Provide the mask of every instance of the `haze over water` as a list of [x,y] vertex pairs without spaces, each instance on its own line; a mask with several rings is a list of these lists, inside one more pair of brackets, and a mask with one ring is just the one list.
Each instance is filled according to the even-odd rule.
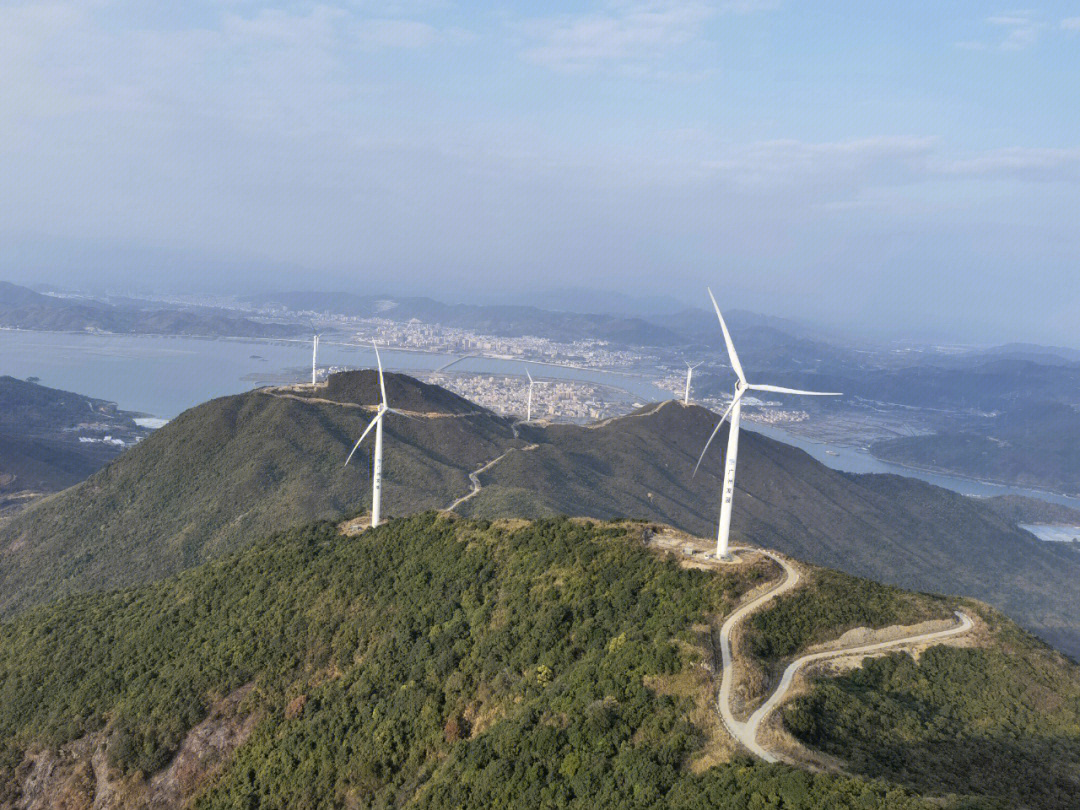
[[[169,419],[208,399],[243,392],[264,384],[282,382],[285,376],[297,382],[310,379],[311,347],[310,338],[291,340],[213,339],[208,338],[86,334],[0,330],[0,373],[21,378],[37,376],[44,385],[116,402],[120,408]],[[647,401],[670,397],[645,378],[596,370],[529,364],[535,377],[590,381],[622,388]],[[457,355],[397,350],[379,347],[387,370],[410,372],[431,371],[455,359]],[[369,347],[344,345],[327,339],[319,344],[319,367],[342,366],[353,368],[375,367],[374,353]],[[454,371],[523,375],[522,361],[469,357],[455,364]]]

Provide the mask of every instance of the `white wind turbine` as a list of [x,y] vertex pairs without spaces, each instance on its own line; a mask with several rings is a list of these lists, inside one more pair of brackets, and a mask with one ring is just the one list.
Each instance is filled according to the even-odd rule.
[[731,365],[737,377],[733,399],[706,443],[694,471],[695,475],[711,443],[725,420],[730,416],[730,429],[726,455],[722,498],[716,554],[718,558],[727,558],[732,502],[734,488],[741,410],[741,399],[748,390],[779,393],[819,396],[840,396],[840,393],[829,393],[792,389],[775,386],[748,383],[732,342],[731,337],[715,298],[709,288],[709,295],[719,320]]
[[701,362],[693,365],[685,361],[687,366],[687,373],[684,397],[684,405],[688,405],[690,396],[692,373],[694,369],[701,365]]
[[317,356],[319,341],[321,335],[318,333],[314,333],[313,338],[312,372],[311,383],[314,388],[317,382]]
[[528,390],[527,411],[526,422],[531,422],[531,415],[533,396],[533,391],[534,381],[526,365],[525,370],[529,383]]
[[378,367],[379,381],[382,401],[379,405],[375,416],[357,441],[345,462],[346,467],[364,439],[374,426],[375,430],[375,443],[373,465],[372,517],[371,527],[379,525],[381,513],[382,469],[383,455],[383,418],[388,413],[394,413],[400,415],[409,416],[400,411],[388,407],[382,366],[377,346],[373,340]]

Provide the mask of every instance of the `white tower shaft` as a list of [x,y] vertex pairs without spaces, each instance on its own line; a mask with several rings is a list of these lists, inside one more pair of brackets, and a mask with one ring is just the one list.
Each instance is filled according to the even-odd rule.
[[689,399],[691,386],[691,382],[693,367],[687,366],[687,374],[685,390],[684,395],[684,405],[689,405]]
[[716,554],[718,558],[727,558],[729,553],[729,535],[735,482],[741,410],[741,401],[737,400],[731,410],[729,435],[727,444],[720,516]]
[[313,338],[312,376],[311,379],[311,383],[314,387],[317,382],[317,356],[319,341],[319,336],[317,333]]
[[379,526],[381,515],[382,470],[383,462],[383,415],[381,411],[376,420],[375,431],[375,440],[373,470],[372,512],[371,527]]
[[533,396],[533,384],[530,380],[528,391],[527,412],[526,422],[531,422],[531,415]]

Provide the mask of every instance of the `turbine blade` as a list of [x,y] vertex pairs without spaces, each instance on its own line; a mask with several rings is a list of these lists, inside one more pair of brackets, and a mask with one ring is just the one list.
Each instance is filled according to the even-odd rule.
[[386,412],[392,413],[396,415],[402,416],[406,418],[413,419],[417,419],[414,415],[404,411],[392,408],[387,408],[382,409]]
[[842,393],[836,392],[821,392],[793,389],[770,385],[763,385],[753,384],[748,386],[749,389],[754,390],[788,394],[820,396],[842,396]]
[[533,379],[529,370],[527,366],[525,366],[525,371],[528,379],[531,385],[533,383]]
[[384,380],[383,370],[377,345],[373,339],[372,343],[375,351],[378,367],[379,377],[379,381],[381,392],[383,406],[387,407],[387,398]]
[[707,288],[722,329],[730,362],[738,378],[745,384],[746,378],[734,346],[728,329],[715,298],[712,293],[710,288]]
[[382,411],[379,411],[363,432],[355,444],[352,450],[346,460],[345,465],[346,467],[349,463],[349,462],[364,439],[382,416]]
[[692,477],[696,477],[696,474],[711,443],[719,431],[724,422],[729,416],[737,403],[742,396],[742,391],[739,391],[734,397],[728,408],[723,414],[706,443],[695,467]]

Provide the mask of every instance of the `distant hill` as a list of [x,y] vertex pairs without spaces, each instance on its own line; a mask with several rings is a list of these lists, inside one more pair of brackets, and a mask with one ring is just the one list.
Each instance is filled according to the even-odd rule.
[[[904,653],[867,662],[836,678],[820,672],[784,714],[785,725],[804,743],[833,755],[822,771],[757,761],[737,752],[713,710],[719,673],[712,644],[716,628],[746,594],[777,576],[776,568],[753,563],[718,571],[687,567],[645,545],[641,523],[599,524],[561,519],[533,523],[453,520],[427,512],[351,536],[326,522],[251,540],[248,548],[159,583],[116,593],[78,596],[0,623],[0,802],[6,806],[203,807],[597,808],[784,808],[788,810],[967,810],[1012,807],[1064,810],[1074,807],[1080,758],[1080,670],[983,605],[963,603],[980,627],[966,647],[930,646],[916,661]],[[830,572],[807,571],[806,585],[768,607],[754,633],[795,655],[816,639],[788,632],[801,625],[835,636],[852,626],[885,627],[956,606]]]
[[298,291],[259,295],[248,298],[247,302],[264,307],[278,306],[293,311],[306,311],[363,317],[378,317],[400,322],[416,319],[422,322],[472,330],[478,333],[507,337],[533,336],[565,341],[584,339],[605,340],[622,345],[645,346],[673,346],[683,343],[684,339],[671,330],[640,318],[546,310],[531,306],[446,304],[426,297],[399,297]]
[[119,411],[114,403],[48,387],[7,376],[0,376],[0,509],[9,504],[22,503],[22,496],[58,491],[79,482],[98,470],[123,450],[124,443],[133,443],[149,432],[136,425],[131,414]]
[[302,326],[260,322],[218,311],[178,309],[146,304],[120,306],[91,299],[43,295],[27,288],[0,281],[0,327],[34,330],[65,331],[97,331],[121,333],[187,335],[206,337],[222,336],[241,337],[287,337],[306,331]]
[[[0,610],[8,612],[62,594],[151,581],[243,546],[264,532],[365,510],[370,503],[369,449],[348,469],[340,465],[379,401],[375,373],[363,371],[332,376],[326,386],[260,391],[219,399],[189,410],[85,482],[41,502],[0,529]],[[671,402],[647,407],[631,415],[588,426],[531,424],[518,426],[439,388],[393,373],[387,376],[390,404],[413,411],[416,418],[387,417],[384,509],[392,516],[447,506],[472,490],[468,474],[498,458],[480,477],[483,488],[457,510],[478,517],[543,517],[562,513],[602,518],[635,517],[663,521],[703,536],[715,531],[724,444],[723,432],[694,479],[690,472],[717,415],[702,408]],[[1080,554],[1036,539],[976,500],[899,476],[856,476],[833,471],[797,449],[748,431],[741,452],[734,536],[824,565],[906,587],[984,598],[1067,652],[1080,655]]]
[[916,467],[942,471],[1016,486],[1043,489],[1071,494],[1080,494],[1080,410],[1065,402],[1031,400],[1022,406],[976,422],[970,430],[945,430],[935,434],[898,438],[875,442],[870,449],[879,458]]
[[1006,357],[1016,359],[1020,359],[1043,364],[1060,366],[1080,363],[1080,350],[1063,347],[1045,346],[1027,343],[1010,343],[994,347],[971,352],[968,357],[975,361],[983,357]]
[[818,390],[843,391],[846,398],[853,397],[920,408],[980,411],[986,413],[1016,409],[1020,403],[1052,402],[1074,404],[1077,400],[1076,392],[1080,389],[1080,365],[1058,366],[1007,357],[956,367],[950,365],[922,363],[892,368],[875,368],[834,371],[827,369],[811,373],[798,372],[784,379],[791,385],[813,385]]
[[1080,525],[1080,510],[1063,505],[1039,499],[1013,495],[1005,495],[985,498],[981,502],[1005,519],[1013,523],[1024,523],[1035,524],[1039,523]]

